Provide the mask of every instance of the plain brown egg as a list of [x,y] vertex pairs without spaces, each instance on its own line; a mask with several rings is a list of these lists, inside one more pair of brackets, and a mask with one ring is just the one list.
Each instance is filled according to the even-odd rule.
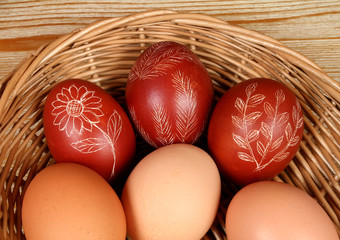
[[126,214],[128,235],[134,240],[198,240],[202,238],[211,226],[215,218],[220,200],[221,184],[218,170],[213,160],[206,152],[199,148],[189,144],[173,144],[159,148],[145,157],[135,168],[130,175],[124,187],[122,195],[122,203]]
[[92,170],[84,166],[72,163],[59,163],[48,167],[41,171],[32,181],[28,187],[23,199],[22,214],[22,221],[25,234],[27,240],[115,240],[123,240],[126,236],[126,226],[125,215],[120,200],[109,184],[98,174]]
[[234,196],[229,205],[226,216],[226,231],[228,240],[339,240],[335,227],[327,214],[317,202],[317,201],[310,196],[305,192],[288,184],[271,181],[264,181],[250,184],[243,188]]

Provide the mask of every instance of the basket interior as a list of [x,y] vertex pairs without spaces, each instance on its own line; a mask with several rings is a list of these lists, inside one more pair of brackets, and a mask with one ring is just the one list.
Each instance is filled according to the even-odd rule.
[[[286,182],[302,189],[315,198],[329,215],[340,234],[340,184],[340,126],[339,109],[340,86],[312,62],[273,39],[256,32],[250,31],[204,15],[178,13],[169,11],[152,11],[114,19],[109,19],[94,23],[86,28],[71,33],[39,49],[18,66],[16,70],[0,82],[0,125],[1,135],[0,150],[1,174],[0,180],[1,194],[1,224],[0,233],[10,239],[24,239],[21,224],[21,204],[24,191],[31,180],[39,170],[54,162],[46,144],[42,123],[42,114],[45,98],[51,88],[59,82],[71,78],[80,78],[96,83],[111,94],[125,108],[124,94],[127,77],[134,62],[143,50],[153,43],[165,40],[175,41],[187,46],[201,59],[211,76],[215,91],[216,101],[232,86],[249,78],[260,77],[273,78],[286,84],[296,95],[300,101],[305,117],[305,129],[299,150],[293,160],[285,170],[273,179]],[[216,220],[204,239],[226,239],[224,228],[224,216],[229,201],[238,189],[229,183],[224,183],[222,201]],[[137,156],[144,156],[151,149],[139,138]],[[200,143],[203,149],[205,145],[204,138]]]

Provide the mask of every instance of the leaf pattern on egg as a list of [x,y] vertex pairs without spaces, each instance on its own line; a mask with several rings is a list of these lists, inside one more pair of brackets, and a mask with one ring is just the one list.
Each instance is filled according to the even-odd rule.
[[[240,115],[231,115],[233,126],[243,131],[243,135],[232,133],[233,140],[242,150],[237,153],[237,156],[242,160],[248,162],[252,162],[256,164],[255,172],[261,170],[271,163],[283,161],[290,154],[289,147],[295,146],[298,142],[297,130],[303,126],[303,117],[299,117],[301,110],[300,103],[296,99],[296,105],[294,105],[291,114],[293,122],[293,128],[288,121],[290,116],[289,112],[279,112],[279,107],[285,100],[285,95],[282,89],[276,90],[275,95],[276,101],[274,106],[265,100],[265,95],[261,94],[255,94],[257,83],[252,83],[247,86],[245,90],[246,95],[246,99],[242,99],[238,97],[235,101],[234,106]],[[249,130],[250,126],[258,121],[262,114],[266,114],[268,118],[272,120],[272,124],[269,125],[265,122],[261,122],[260,129],[255,129]],[[274,139],[274,132],[275,128],[286,124],[285,137],[283,136]],[[268,154],[278,149],[283,143],[283,139],[286,139],[286,143],[279,152],[269,159],[267,159]],[[263,103],[263,112],[259,111],[248,111],[249,109]],[[265,137],[264,141],[258,140],[260,133]],[[249,144],[256,141],[256,148]],[[260,156],[258,159],[255,155],[255,152]]]

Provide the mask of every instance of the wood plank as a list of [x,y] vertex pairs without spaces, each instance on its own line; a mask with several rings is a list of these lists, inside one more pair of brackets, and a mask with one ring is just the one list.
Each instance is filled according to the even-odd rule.
[[0,79],[8,74],[28,53],[66,33],[85,26],[94,21],[111,17],[118,17],[137,12],[154,9],[166,9],[208,14],[249,29],[255,30],[272,37],[282,42],[292,49],[302,53],[320,66],[332,77],[340,82],[340,1],[332,0],[318,1],[314,0],[304,1],[271,0],[251,1],[216,1],[194,0],[168,1],[148,0],[140,1],[136,0],[120,1],[100,0],[68,1],[64,0],[56,2],[51,0],[41,1],[31,1],[27,0],[19,1],[5,0],[0,5]]

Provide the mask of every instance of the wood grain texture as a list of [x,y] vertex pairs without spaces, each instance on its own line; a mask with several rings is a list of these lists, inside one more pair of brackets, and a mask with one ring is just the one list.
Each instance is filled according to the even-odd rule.
[[20,1],[0,0],[0,79],[5,76],[29,54],[41,46],[75,29],[83,27],[94,21],[112,17],[118,17],[137,12],[156,9],[165,9],[208,14],[237,25],[263,33],[280,41],[292,49],[304,55],[316,63],[329,75],[340,82],[340,0],[318,0],[298,1],[282,0],[238,1],[174,0],[169,1],[145,0],[109,1],[111,0],[55,1],[50,0],[42,1],[34,1],[24,0]]

